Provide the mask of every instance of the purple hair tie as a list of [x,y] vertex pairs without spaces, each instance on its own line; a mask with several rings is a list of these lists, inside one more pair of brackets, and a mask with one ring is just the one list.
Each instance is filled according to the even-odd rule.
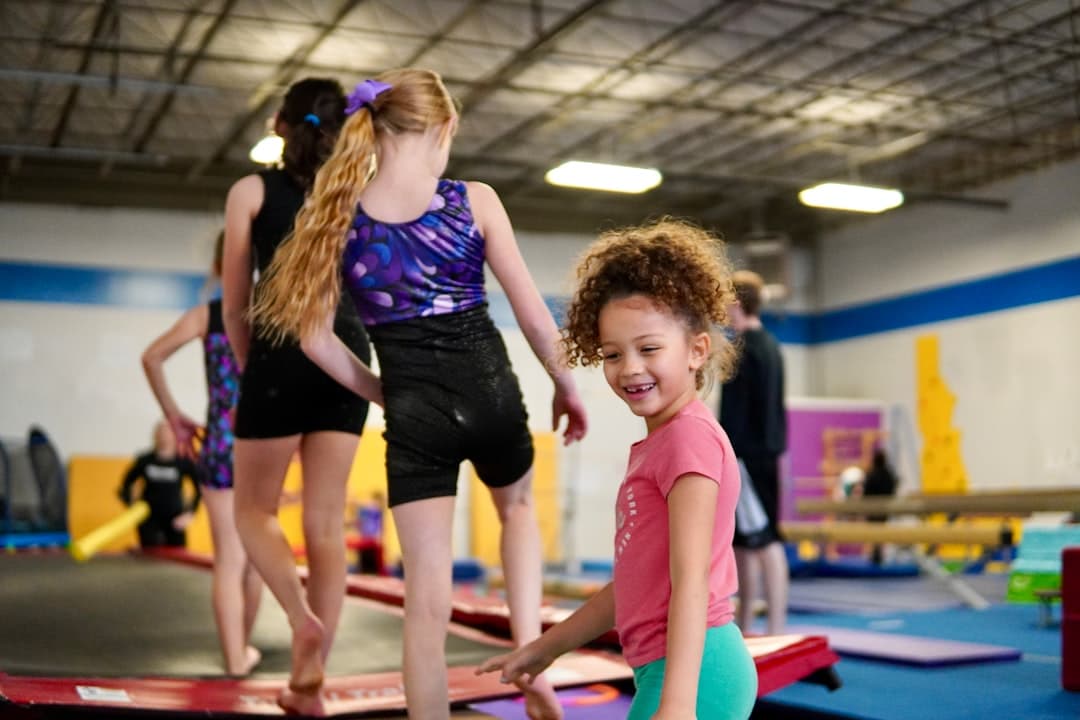
[[372,104],[376,97],[387,90],[391,89],[392,85],[373,79],[367,79],[358,84],[353,91],[347,98],[347,104],[345,110],[345,115],[350,115],[365,107],[372,112],[374,111]]

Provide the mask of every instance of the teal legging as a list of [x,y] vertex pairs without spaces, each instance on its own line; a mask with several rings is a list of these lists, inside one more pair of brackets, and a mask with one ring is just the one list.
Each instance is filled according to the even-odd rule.
[[[696,712],[697,720],[744,720],[750,716],[756,698],[758,682],[755,664],[735,623],[731,622],[725,625],[707,629],[699,679]],[[659,707],[666,663],[666,658],[661,659],[633,669],[636,691],[627,720],[650,720]]]

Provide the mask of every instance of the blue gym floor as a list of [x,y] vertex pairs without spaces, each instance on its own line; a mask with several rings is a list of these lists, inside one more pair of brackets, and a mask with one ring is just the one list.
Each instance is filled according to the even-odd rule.
[[[892,720],[974,718],[1000,720],[1055,720],[1080,717],[1080,694],[1061,689],[1061,626],[1039,627],[1036,606],[1004,604],[1005,576],[982,575],[965,578],[993,603],[989,609],[979,611],[963,607],[940,583],[928,578],[792,580],[790,623],[822,625],[1015,647],[1023,652],[1022,660],[927,669],[844,657],[836,668],[845,686],[831,694],[822,687],[798,683],[768,696],[766,705],[759,709],[762,717],[821,718],[827,717]],[[824,609],[829,596],[837,600],[841,612],[797,612],[798,607]],[[1060,607],[1056,607],[1055,620],[1060,618]]]

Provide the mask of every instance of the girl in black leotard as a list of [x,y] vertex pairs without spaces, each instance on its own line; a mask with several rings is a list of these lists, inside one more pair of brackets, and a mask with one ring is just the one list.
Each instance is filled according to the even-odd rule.
[[[243,372],[236,421],[234,471],[236,524],[249,557],[287,614],[293,633],[293,665],[289,686],[300,693],[316,680],[297,668],[297,658],[309,657],[313,649],[304,628],[311,623],[326,629],[317,652],[325,662],[342,607],[345,586],[344,505],[347,480],[367,412],[367,403],[334,381],[307,359],[297,344],[273,345],[245,321],[252,294],[258,297],[261,285],[252,286],[252,267],[263,272],[286,236],[323,159],[328,155],[344,119],[345,96],[336,80],[306,79],[291,85],[276,118],[275,131],[285,139],[283,167],[247,176],[233,184],[226,201],[226,241],[223,284],[224,322],[229,339]],[[306,591],[301,584],[277,517],[282,485],[291,459],[298,450],[303,470],[303,527],[309,574]],[[369,360],[368,340],[350,301],[339,305],[333,329],[349,350],[364,361]],[[282,705],[290,703],[283,693]]]

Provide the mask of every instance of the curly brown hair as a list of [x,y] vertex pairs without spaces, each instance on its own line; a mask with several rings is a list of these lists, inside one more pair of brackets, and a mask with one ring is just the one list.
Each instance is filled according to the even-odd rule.
[[732,268],[726,255],[723,241],[707,231],[682,220],[664,218],[648,224],[605,232],[585,251],[576,269],[578,286],[567,310],[567,322],[562,332],[562,345],[569,367],[602,365],[602,356],[598,321],[601,310],[609,301],[640,294],[669,309],[684,322],[691,333],[711,332],[713,341],[709,360],[696,374],[696,388],[701,391],[710,375],[710,368],[722,380],[728,377],[734,364],[736,350],[724,334],[711,331],[727,320],[727,306],[735,300],[732,282]]

